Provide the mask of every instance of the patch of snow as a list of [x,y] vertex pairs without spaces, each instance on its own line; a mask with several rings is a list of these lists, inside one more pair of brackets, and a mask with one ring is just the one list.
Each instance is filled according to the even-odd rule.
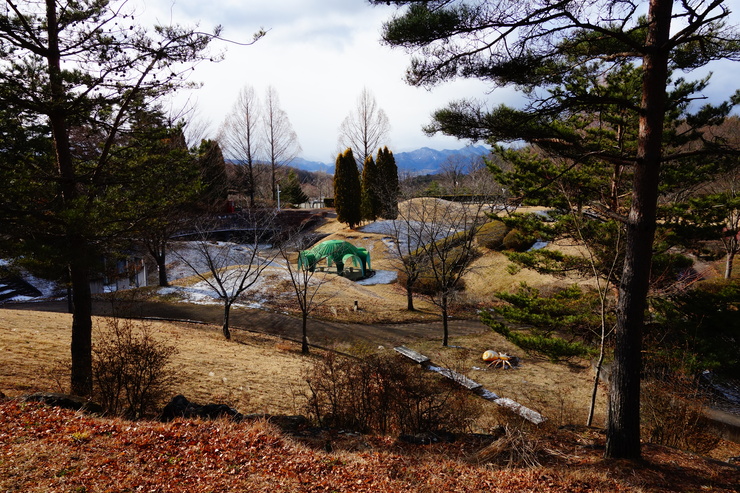
[[395,271],[377,270],[373,276],[369,278],[356,281],[356,284],[363,285],[391,284],[397,280],[398,273]]
[[402,252],[412,251],[417,249],[421,243],[426,243],[438,240],[444,237],[459,231],[459,230],[451,227],[446,229],[439,225],[434,226],[430,228],[426,226],[424,222],[418,221],[386,220],[375,221],[359,228],[359,230],[368,233],[383,234],[389,237],[382,240],[387,246],[396,248],[395,241],[398,241],[400,247]]
[[546,247],[549,243],[549,242],[538,240],[530,247],[528,251],[532,251],[541,249]]

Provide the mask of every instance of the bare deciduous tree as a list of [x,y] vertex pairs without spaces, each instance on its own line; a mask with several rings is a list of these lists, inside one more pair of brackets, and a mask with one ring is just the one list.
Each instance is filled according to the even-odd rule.
[[301,150],[297,135],[292,126],[286,112],[280,106],[277,92],[273,86],[267,88],[264,104],[264,135],[266,152],[271,171],[271,195],[273,200],[277,200],[277,179],[276,174],[279,167],[287,165],[295,159]]
[[255,199],[256,178],[255,174],[259,168],[255,166],[258,155],[263,145],[262,135],[259,130],[262,116],[261,108],[252,86],[245,86],[241,91],[230,113],[221,128],[219,138],[222,146],[229,157],[240,162],[238,178],[239,186],[248,196],[250,207],[254,207]]
[[411,311],[415,310],[413,297],[415,286],[422,272],[424,263],[423,252],[418,247],[423,243],[431,242],[434,238],[424,238],[425,229],[421,227],[420,220],[423,216],[423,208],[420,201],[406,200],[399,205],[398,216],[395,220],[387,221],[384,232],[393,238],[391,245],[391,264],[400,272],[407,295],[407,310]]
[[487,221],[488,204],[482,201],[462,204],[438,199],[423,199],[419,204],[419,219],[417,223],[420,230],[413,234],[421,238],[428,238],[432,240],[422,242],[413,254],[421,262],[419,280],[427,285],[423,291],[441,311],[443,326],[443,346],[448,346],[449,333],[448,329],[449,309],[457,292],[463,287],[463,278],[470,270],[476,255],[475,235],[482,224]]
[[378,105],[373,95],[367,88],[363,89],[357,100],[356,106],[344,120],[340,127],[340,133],[338,141],[338,153],[347,148],[352,148],[359,170],[361,170],[365,160],[369,156],[382,144],[389,134],[390,126],[387,115]]
[[226,340],[231,338],[229,323],[231,308],[241,295],[257,282],[265,268],[272,263],[275,257],[274,253],[269,253],[266,234],[270,232],[274,223],[274,211],[250,209],[239,214],[233,225],[235,234],[239,230],[238,242],[216,243],[210,237],[213,231],[224,227],[220,224],[207,223],[196,226],[198,238],[191,244],[195,254],[192,258],[176,248],[173,252],[198,278],[209,286],[223,303],[224,310],[222,330]]
[[296,301],[301,312],[302,322],[302,354],[309,354],[309,348],[307,330],[307,321],[310,313],[322,304],[316,297],[321,287],[328,282],[327,273],[323,272],[316,275],[315,266],[305,261],[301,262],[300,253],[306,246],[299,232],[294,234],[291,240],[280,243],[279,248],[280,253],[285,263],[285,267],[289,275],[289,280],[293,289]]

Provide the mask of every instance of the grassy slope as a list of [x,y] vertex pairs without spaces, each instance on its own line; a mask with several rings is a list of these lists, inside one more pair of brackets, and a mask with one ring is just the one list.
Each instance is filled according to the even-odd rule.
[[[101,491],[126,488],[152,487],[154,491],[216,491],[249,486],[250,491],[459,491],[619,491],[735,491],[730,486],[738,481],[737,471],[668,449],[646,446],[647,464],[639,465],[600,462],[600,436],[573,435],[564,439],[550,437],[541,444],[557,452],[547,460],[558,463],[529,471],[500,472],[478,467],[460,459],[480,457],[462,444],[409,451],[382,439],[366,440],[349,448],[362,452],[325,454],[288,440],[268,425],[181,424],[165,425],[82,418],[69,413],[9,403],[0,404],[0,491]],[[272,337],[238,332],[233,344],[223,340],[217,327],[156,323],[156,332],[179,347],[175,363],[183,379],[179,391],[193,400],[226,402],[243,412],[300,413],[303,370],[309,362],[298,355],[296,345]],[[439,363],[463,370],[490,389],[544,413],[553,425],[584,422],[591,373],[586,362],[560,366],[523,353],[495,333],[452,338],[453,349],[441,349],[438,342],[421,340],[411,345]],[[70,317],[66,314],[0,310],[0,390],[12,397],[37,390],[64,390],[68,378],[63,363],[68,357]],[[360,287],[338,277],[321,315],[338,320],[370,322],[391,320],[420,321],[436,319],[434,307],[420,299],[418,314],[406,313],[404,292],[395,285]],[[468,280],[471,301],[486,300],[497,287],[514,286],[523,280],[538,286],[548,281],[525,271],[511,278],[500,255],[482,256]],[[382,254],[382,237],[344,230],[335,223],[328,223],[325,231],[373,251],[373,268],[384,269],[391,267]],[[523,357],[522,367],[515,371],[471,370],[485,349],[503,350]],[[492,403],[477,431],[484,431],[501,422]],[[601,393],[596,423],[603,422],[604,397]],[[354,299],[360,299],[361,313],[348,310]],[[738,455],[737,446],[724,455]],[[264,450],[270,452],[260,459],[256,454]]]

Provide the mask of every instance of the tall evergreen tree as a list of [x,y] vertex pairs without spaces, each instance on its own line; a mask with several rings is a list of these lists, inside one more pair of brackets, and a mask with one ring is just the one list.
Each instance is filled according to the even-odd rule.
[[[383,39],[389,44],[413,49],[422,56],[414,59],[407,78],[411,84],[429,86],[458,76],[479,78],[499,87],[509,85],[523,88],[533,100],[522,118],[508,120],[509,133],[553,111],[560,113],[588,101],[568,99],[558,106],[547,94],[539,94],[538,90],[558,83],[566,73],[597,60],[609,63],[639,60],[642,64],[638,136],[634,162],[630,209],[626,217],[625,258],[618,302],[614,361],[607,428],[606,457],[636,459],[640,457],[640,396],[641,348],[653,244],[655,238],[657,203],[662,171],[664,126],[668,101],[666,90],[671,68],[690,71],[717,59],[737,59],[740,52],[740,34],[729,20],[729,6],[720,0],[675,2],[671,0],[649,0],[646,12],[634,3],[611,0],[553,2],[549,0],[466,0],[451,2],[447,0],[393,0],[395,4],[410,7],[384,25]],[[501,119],[474,102],[463,101],[451,104],[447,112],[435,115],[436,122],[428,129],[468,138],[501,141],[499,130],[492,130],[490,126],[500,127]],[[540,134],[540,141],[558,145],[561,134]]]
[[15,167],[28,169],[32,182],[21,185],[42,188],[43,193],[25,198],[13,212],[16,222],[35,223],[35,228],[15,231],[16,236],[28,232],[23,239],[45,237],[32,255],[47,259],[50,251],[67,266],[73,295],[71,391],[82,396],[92,392],[92,304],[90,282],[93,272],[90,260],[98,257],[99,249],[112,237],[126,233],[142,209],[136,206],[137,175],[115,155],[116,146],[129,123],[129,113],[138,101],[149,102],[183,84],[188,65],[209,57],[203,54],[212,36],[176,26],[161,26],[149,32],[140,26],[118,6],[106,0],[57,1],[47,0],[43,2],[8,2],[0,15],[0,53],[7,62],[0,69],[0,106],[26,113],[30,122],[48,122],[55,154],[40,169],[30,161],[14,162]]
[[377,157],[378,188],[378,192],[380,203],[380,217],[387,219],[396,219],[398,216],[398,199],[400,191],[398,176],[398,170],[393,153],[386,147],[378,150]]
[[359,174],[356,162],[351,148],[347,148],[344,152],[338,155],[335,166],[334,183],[334,199],[338,222],[347,223],[352,229],[362,221],[361,208],[361,186]]
[[201,170],[202,192],[201,196],[205,206],[210,208],[214,207],[218,208],[227,199],[228,193],[228,183],[225,160],[220,145],[216,140],[204,139],[200,144],[198,151],[198,160]]
[[365,160],[362,173],[362,194],[361,211],[363,220],[373,221],[380,216],[381,206],[379,195],[379,190],[381,185],[377,168],[372,156],[368,156]]

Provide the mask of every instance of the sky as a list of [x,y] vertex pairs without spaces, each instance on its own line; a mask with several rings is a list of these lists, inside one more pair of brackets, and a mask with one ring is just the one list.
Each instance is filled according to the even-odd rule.
[[223,25],[223,37],[239,41],[250,41],[255,32],[264,27],[268,34],[252,46],[239,46],[222,42],[213,43],[213,50],[223,52],[224,60],[218,63],[204,63],[197,66],[190,80],[204,83],[202,87],[191,94],[179,93],[175,106],[182,106],[185,100],[196,103],[196,118],[201,122],[210,124],[210,134],[213,138],[223,120],[233,107],[240,91],[245,85],[251,85],[260,98],[270,85],[276,89],[280,102],[297,134],[302,150],[301,157],[313,161],[333,163],[337,156],[339,128],[343,120],[355,108],[362,89],[367,88],[388,117],[391,130],[387,145],[395,153],[426,147],[437,149],[459,149],[469,143],[441,135],[430,138],[420,128],[429,122],[433,111],[460,97],[483,97],[487,89],[482,82],[466,80],[445,84],[430,91],[405,84],[404,77],[410,58],[404,51],[380,45],[381,24],[390,18],[395,7],[373,7],[363,0],[220,0],[211,3],[200,0],[141,0],[136,9],[145,20],[155,19],[162,23],[199,24],[199,30],[210,32],[217,25]]
[[[180,91],[173,104],[176,108],[189,104],[196,105],[195,119],[200,127],[207,128],[205,137],[214,138],[223,120],[232,109],[240,91],[249,84],[261,98],[269,86],[273,86],[303,148],[299,156],[308,160],[333,163],[339,150],[337,142],[341,123],[355,108],[362,89],[366,87],[389,118],[391,130],[387,145],[395,153],[426,147],[437,149],[459,149],[470,143],[442,135],[426,136],[421,129],[434,110],[445,107],[449,101],[464,98],[485,99],[489,105],[504,103],[515,105],[522,99],[513,88],[491,90],[485,83],[474,80],[458,80],[442,84],[430,90],[409,86],[403,78],[411,56],[401,49],[392,49],[380,43],[380,34],[383,22],[388,21],[396,10],[393,6],[371,6],[364,0],[221,0],[210,2],[199,0],[133,0],[132,5],[143,23],[198,25],[199,30],[209,32],[217,25],[223,26],[223,38],[247,43],[262,28],[268,33],[253,45],[241,46],[224,42],[213,42],[212,51],[223,54],[223,62],[198,64],[190,80],[204,84],[195,92]],[[738,88],[736,64],[715,65],[709,96],[726,98]],[[728,0],[734,12],[735,24],[740,23],[740,0]]]

